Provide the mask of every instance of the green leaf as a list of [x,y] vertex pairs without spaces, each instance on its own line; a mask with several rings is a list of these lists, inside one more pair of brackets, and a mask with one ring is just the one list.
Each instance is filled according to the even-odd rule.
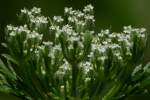
[[12,62],[13,62],[13,63],[18,65],[18,63],[14,58],[7,54],[2,54],[3,57],[8,60]]
[[6,43],[1,43],[2,46],[6,48],[8,47]]
[[0,73],[6,77],[7,78],[14,79],[15,77],[13,73],[8,69],[2,61],[0,58]]

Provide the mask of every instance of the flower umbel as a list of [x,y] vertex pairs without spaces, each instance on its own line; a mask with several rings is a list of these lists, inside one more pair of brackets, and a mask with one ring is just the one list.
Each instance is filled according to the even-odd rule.
[[2,54],[2,57],[6,60],[4,61],[0,60],[0,87],[0,91],[9,93],[26,100],[122,100],[131,95],[145,93],[150,92],[145,89],[150,83],[150,64],[143,63],[144,56],[147,45],[147,33],[145,28],[135,28],[128,26],[123,27],[123,32],[117,33],[107,29],[99,32],[95,31],[95,27],[94,8],[91,4],[84,7],[83,11],[77,10],[72,9],[74,8],[65,8],[64,12],[64,16],[55,16],[52,18],[46,17],[41,14],[41,9],[34,7],[30,10],[24,8],[19,15],[19,19],[22,23],[18,26],[8,25],[6,29],[6,42],[2,44],[8,50],[8,54]]

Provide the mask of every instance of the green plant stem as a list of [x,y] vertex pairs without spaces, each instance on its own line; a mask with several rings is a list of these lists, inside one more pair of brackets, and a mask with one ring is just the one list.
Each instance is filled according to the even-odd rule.
[[67,95],[67,88],[66,79],[64,77],[64,88],[65,96],[65,100],[68,100]]
[[77,94],[77,82],[78,72],[78,68],[77,64],[73,64],[75,65],[72,65],[72,91],[71,95],[76,98]]

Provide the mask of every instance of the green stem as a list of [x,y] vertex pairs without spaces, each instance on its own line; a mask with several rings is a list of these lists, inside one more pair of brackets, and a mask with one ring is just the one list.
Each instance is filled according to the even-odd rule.
[[67,90],[66,79],[64,77],[64,88],[65,96],[65,100],[68,100],[67,95]]
[[76,98],[77,94],[77,82],[78,72],[78,68],[77,64],[73,64],[75,65],[72,65],[72,91],[71,95]]

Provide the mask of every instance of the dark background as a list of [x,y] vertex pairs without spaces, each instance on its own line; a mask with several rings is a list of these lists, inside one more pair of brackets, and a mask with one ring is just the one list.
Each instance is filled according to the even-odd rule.
[[[26,8],[31,8],[34,6],[42,8],[42,12],[45,16],[49,16],[51,17],[55,15],[63,15],[64,7],[72,7],[75,9],[81,9],[86,5],[90,3],[91,4],[95,7],[94,12],[95,10],[96,25],[96,29],[99,30],[108,28],[112,31],[120,32],[122,31],[122,27],[127,25],[131,25],[135,27],[145,27],[150,34],[150,0],[0,0],[0,43],[5,40],[4,39],[4,29],[7,24],[16,24],[17,16],[15,15],[21,11],[19,10],[25,7]],[[3,94],[0,95],[0,100],[13,100],[13,98],[14,97]],[[149,55],[150,46],[148,46],[147,49],[146,55],[146,59],[144,60],[149,61],[150,59],[150,53]],[[144,100],[149,100],[150,96],[145,95],[145,98],[141,96],[136,96],[136,100],[139,98],[139,100],[143,99]],[[0,49],[0,54],[5,51],[4,50],[1,46]]]

